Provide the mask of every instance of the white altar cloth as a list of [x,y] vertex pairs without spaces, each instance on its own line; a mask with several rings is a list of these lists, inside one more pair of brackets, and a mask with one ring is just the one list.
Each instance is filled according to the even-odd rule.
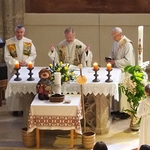
[[77,133],[82,134],[82,130],[80,122],[81,118],[82,120],[81,110],[82,112],[81,105],[81,95],[77,94],[79,95],[65,95],[65,100],[71,100],[71,103],[57,102],[50,102],[49,100],[45,100],[43,101],[39,100],[37,94],[35,97],[32,103],[31,103],[29,116],[28,123],[28,132],[31,132],[36,128],[44,130],[70,130],[74,129],[76,132]]
[[[115,68],[110,72],[112,81],[114,82],[105,82],[105,81],[108,77],[107,78],[108,71],[107,73],[106,68],[100,68],[100,70],[98,72],[98,79],[100,79],[100,82],[93,82],[91,81],[95,78],[93,68],[86,67],[82,69],[82,73],[87,79],[87,83],[83,85],[83,94],[85,95],[93,93],[96,97],[97,94],[104,94],[106,97],[109,93],[111,95],[109,96],[114,96],[115,99],[119,101],[118,84],[121,82],[122,78],[122,74],[121,69]],[[33,71],[32,69],[34,81],[27,81],[27,78],[29,78],[29,74],[28,76],[29,71],[26,67],[22,67],[19,71],[20,75],[19,77],[23,79],[20,81],[14,81],[14,78],[16,78],[16,75],[14,75],[8,83],[6,90],[5,97],[6,99],[12,95],[12,94],[21,93],[25,94],[27,93],[31,93],[36,94],[36,85],[39,80],[40,80],[39,77],[38,73],[41,68],[45,68],[43,67],[34,67]],[[66,83],[62,85],[62,93],[66,94],[67,93],[72,94],[70,93],[76,94],[81,92],[80,87],[80,86],[77,82],[73,81],[73,82]],[[75,70],[75,74],[80,75],[80,71],[79,70]]]
[[22,67],[19,71],[20,75],[18,76],[23,80],[19,81],[14,81],[14,80],[16,77],[16,75],[13,76],[8,83],[7,86],[5,94],[5,98],[7,99],[7,98],[12,96],[12,94],[21,93],[25,94],[27,93],[31,93],[36,94],[36,85],[39,80],[38,71],[39,73],[39,70],[43,67],[36,67],[32,70],[33,74],[33,76],[32,77],[36,80],[32,81],[27,81],[27,78],[29,78],[29,74],[28,76],[29,71],[26,67]]

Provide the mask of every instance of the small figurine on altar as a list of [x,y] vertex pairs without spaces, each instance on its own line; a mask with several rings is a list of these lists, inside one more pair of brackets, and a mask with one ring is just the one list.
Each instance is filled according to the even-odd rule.
[[52,92],[52,84],[50,80],[51,74],[46,68],[44,68],[39,71],[39,75],[40,81],[38,82],[36,87],[38,95],[39,100],[49,100],[49,96]]

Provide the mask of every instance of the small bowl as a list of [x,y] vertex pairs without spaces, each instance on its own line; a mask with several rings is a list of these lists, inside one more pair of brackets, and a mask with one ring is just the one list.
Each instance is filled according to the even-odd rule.
[[71,103],[71,100],[69,99],[64,101],[66,102],[64,103]]

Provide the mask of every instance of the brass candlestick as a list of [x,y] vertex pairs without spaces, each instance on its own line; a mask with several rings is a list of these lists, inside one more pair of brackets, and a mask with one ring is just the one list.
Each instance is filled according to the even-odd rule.
[[27,68],[29,71],[28,75],[30,76],[27,80],[27,81],[31,81],[36,80],[31,76],[33,75],[32,70],[35,68],[33,67],[31,68]]
[[100,82],[100,80],[96,77],[100,76],[97,74],[97,71],[100,69],[96,70],[92,69],[95,71],[94,77],[95,75],[95,79],[91,81],[96,82]]
[[112,70],[113,69],[110,70],[106,69],[107,72],[108,70],[108,74],[105,76],[108,76],[108,79],[104,81],[107,82],[113,82],[113,80],[109,78],[111,77],[110,73]]
[[14,81],[18,81],[23,80],[19,77],[20,73],[19,72],[20,68],[21,67],[17,68],[14,68],[14,70],[16,70],[15,76],[16,75],[17,76],[14,80]]

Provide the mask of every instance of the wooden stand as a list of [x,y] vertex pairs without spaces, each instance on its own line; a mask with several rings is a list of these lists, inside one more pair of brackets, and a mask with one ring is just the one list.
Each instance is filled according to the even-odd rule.
[[5,97],[5,90],[7,86],[7,79],[3,80],[0,80],[0,106],[2,106],[2,101]]
[[[73,129],[71,130],[70,131],[70,148],[71,150],[74,146],[74,138],[78,137],[77,136],[77,134],[76,134],[74,129]],[[40,148],[40,131],[37,127],[36,130],[36,148]]]

